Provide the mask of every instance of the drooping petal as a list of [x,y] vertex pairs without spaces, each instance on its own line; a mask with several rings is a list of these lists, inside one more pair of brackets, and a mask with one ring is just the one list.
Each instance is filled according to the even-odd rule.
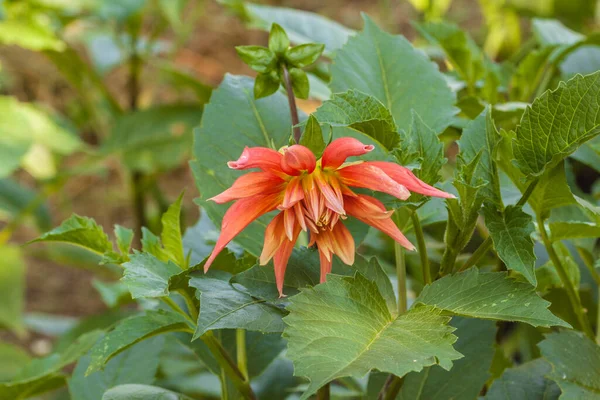
[[300,203],[296,203],[293,207],[296,217],[296,219],[300,226],[303,231],[307,231],[307,226],[302,206]]
[[320,283],[322,283],[326,282],[326,276],[331,272],[332,266],[332,262],[331,258],[328,259],[324,253],[319,249],[320,265]]
[[293,177],[288,183],[286,187],[283,201],[281,205],[281,209],[287,209],[293,206],[297,203],[304,198],[304,191],[302,187],[301,179],[298,177]]
[[229,189],[207,200],[209,200],[221,204],[234,200],[249,197],[260,194],[268,194],[282,191],[284,180],[279,177],[268,172],[250,172],[238,178]]
[[364,155],[374,149],[374,145],[365,145],[358,140],[350,137],[337,138],[329,144],[323,153],[322,160],[322,167],[335,169],[342,165],[348,157]]
[[351,234],[342,222],[335,225],[331,233],[333,237],[333,251],[345,264],[350,265],[354,265],[355,251],[355,245],[354,240]]
[[284,297],[283,290],[285,272],[287,267],[287,264],[293,250],[296,241],[300,232],[298,224],[294,234],[292,240],[285,239],[275,254],[274,259],[274,266],[276,282],[277,288],[281,297]]
[[244,229],[253,221],[262,215],[275,209],[280,201],[281,197],[279,193],[267,195],[259,195],[238,200],[228,209],[223,218],[221,229],[221,233],[211,254],[204,267],[206,273],[214,260],[230,241]]
[[[339,214],[346,215],[343,207],[343,199],[341,191],[335,191],[328,181],[326,175],[320,172],[319,173],[315,172],[315,180],[320,190],[321,194],[324,198],[326,203],[325,205],[330,209],[335,212]],[[337,177],[332,179],[337,181]]]
[[266,265],[271,260],[282,243],[286,238],[284,227],[284,211],[275,216],[273,219],[267,226],[265,231],[264,244],[259,260],[261,265]]
[[300,145],[293,145],[283,149],[283,156],[281,160],[281,167],[284,172],[289,175],[299,175],[304,171],[311,173],[313,172],[316,166],[316,159],[311,150],[304,146]]
[[253,168],[259,168],[264,171],[270,171],[277,174],[283,174],[281,167],[282,154],[275,150],[263,147],[246,147],[237,161],[231,161],[227,163],[230,169],[243,170]]
[[[363,195],[359,195],[356,197],[344,197],[347,213],[365,223],[378,229],[389,236],[408,250],[414,250],[415,248],[401,232],[392,220],[390,215],[386,215],[385,207],[377,200],[369,196]],[[379,215],[371,208],[374,204],[379,205],[380,213]],[[365,213],[366,208],[369,212]]]
[[351,186],[369,189],[389,194],[402,200],[406,200],[410,196],[410,192],[402,185],[391,178],[381,169],[366,162],[347,166],[338,170],[337,173],[342,183]]
[[449,193],[447,193],[427,184],[419,179],[408,169],[395,163],[378,161],[372,162],[365,162],[365,164],[372,165],[382,170],[395,181],[406,187],[409,191],[429,196],[445,198],[455,198],[455,196]]
[[284,227],[285,233],[288,239],[291,240],[293,239],[294,232],[296,229],[297,224],[296,223],[296,219],[295,212],[289,209],[284,211]]

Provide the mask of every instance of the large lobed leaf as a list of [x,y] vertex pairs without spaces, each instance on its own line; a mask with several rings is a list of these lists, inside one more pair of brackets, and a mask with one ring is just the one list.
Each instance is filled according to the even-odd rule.
[[330,85],[333,92],[343,92],[350,89],[354,89],[377,98],[392,114],[399,128],[407,131],[411,122],[411,110],[415,110],[427,125],[437,132],[442,131],[449,123],[456,111],[454,107],[455,96],[434,64],[412,46],[404,37],[391,35],[383,31],[368,17],[364,16],[365,23],[363,31],[349,39],[347,43],[337,54],[331,69],[332,80]]
[[535,100],[532,105],[525,110],[520,123],[516,131],[516,137],[513,143],[513,149],[517,164],[521,171],[529,177],[538,176],[545,172],[546,168],[571,154],[584,142],[592,138],[600,133],[600,71],[586,76],[577,75],[566,83],[562,81],[556,90],[546,92]]
[[408,313],[397,317],[391,314],[384,299],[375,284],[358,273],[353,277],[328,276],[327,283],[305,290],[292,298],[287,308],[290,313],[283,321],[288,325],[283,335],[288,338],[288,357],[294,362],[295,374],[306,377],[312,381],[301,399],[306,399],[325,383],[344,376],[361,377],[372,369],[376,369],[402,376],[411,371],[419,371],[425,367],[437,364],[449,370],[453,361],[462,356],[451,347],[457,338],[451,332],[455,329],[447,325],[449,318],[441,315],[441,310],[426,306],[413,307]]
[[[246,146],[250,147],[257,146],[280,148],[288,143],[291,132],[291,123],[286,97],[280,93],[255,101],[253,94],[253,80],[246,77],[226,75],[225,79],[212,95],[211,102],[206,106],[201,126],[195,130],[194,159],[191,164],[202,200],[200,202],[215,225],[220,226],[223,216],[230,204],[220,205],[205,200],[227,189],[243,172],[233,170],[227,167],[227,161],[237,160]],[[262,236],[269,217],[263,217],[251,225],[236,237],[236,241],[254,256],[260,254],[263,242]]]
[[470,317],[496,320],[517,321],[544,327],[556,326],[571,327],[567,323],[553,315],[547,308],[551,304],[538,296],[533,287],[526,283],[519,282],[510,278],[503,272],[481,272],[476,268],[472,268],[464,272],[458,274],[446,276],[425,287],[415,302],[442,309],[458,315]]

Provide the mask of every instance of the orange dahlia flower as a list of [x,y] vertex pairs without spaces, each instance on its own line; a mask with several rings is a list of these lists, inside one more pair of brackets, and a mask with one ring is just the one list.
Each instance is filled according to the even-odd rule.
[[447,198],[454,196],[433,187],[418,179],[410,170],[395,163],[376,161],[361,161],[345,163],[347,157],[364,155],[375,148],[371,145],[365,145],[355,138],[345,137],[334,140],[324,151],[321,159],[316,160],[315,155],[306,147],[298,144],[283,148],[281,152],[263,147],[246,147],[238,160],[229,162],[228,166],[235,170],[256,169],[261,171],[247,173],[236,180],[230,188],[209,200],[220,204],[236,200],[224,215],[220,236],[213,251],[204,267],[206,272],[216,257],[230,241],[254,220],[264,214],[274,210],[280,211],[267,226],[260,264],[265,266],[273,257],[277,286],[281,296],[287,263],[297,239],[301,231],[310,231],[310,246],[316,244],[320,255],[321,282],[325,281],[326,275],[331,271],[333,254],[337,255],[347,265],[353,265],[355,254],[355,243],[349,231],[342,222],[349,215],[383,232],[409,250],[415,249],[391,219],[392,210],[386,210],[383,204],[373,197],[353,192],[352,187],[365,188],[389,194],[405,201],[409,197],[411,191],[425,195]]

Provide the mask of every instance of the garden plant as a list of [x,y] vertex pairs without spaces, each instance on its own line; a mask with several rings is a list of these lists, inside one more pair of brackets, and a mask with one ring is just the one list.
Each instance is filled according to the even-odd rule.
[[[32,326],[22,314],[23,254],[38,249],[46,257],[88,257],[98,278],[93,283],[111,312],[77,321],[61,331],[47,355],[35,358],[13,344],[0,342],[0,400],[35,398],[89,400],[180,399],[512,399],[600,399],[600,38],[597,2],[579,1],[576,12],[554,3],[554,12],[497,0],[480,1],[487,34],[478,42],[457,24],[444,20],[450,1],[415,2],[414,41],[385,30],[395,30],[387,19],[362,15],[362,28],[356,31],[317,14],[283,7],[224,0],[218,5],[250,28],[264,31],[261,42],[236,45],[235,51],[253,76],[226,74],[215,90],[177,67],[173,57],[205,10],[193,1],[77,1],[70,5],[48,0],[0,1],[0,42],[38,52],[61,72],[80,98],[67,116],[58,116],[38,104],[0,95],[0,208],[7,221],[0,234],[0,324],[21,337]],[[46,202],[77,176],[102,174],[113,162],[130,190],[131,226],[103,227],[92,218],[75,214],[53,226]],[[185,190],[170,205],[160,186],[160,177],[183,165],[191,170],[199,194],[191,204]],[[94,40],[70,36],[77,22],[99,33],[119,55],[107,65],[105,46],[94,53]],[[153,78],[167,85],[177,99],[170,104],[155,96],[144,102],[143,89]],[[123,100],[106,86],[104,73],[117,67],[126,78]],[[33,220],[36,234],[20,243],[14,233]],[[186,226],[183,210],[198,207],[201,215],[196,225]],[[18,183],[23,176],[34,182],[35,191]],[[172,39],[168,46],[160,37],[167,31]],[[92,61],[80,54],[81,40]]]

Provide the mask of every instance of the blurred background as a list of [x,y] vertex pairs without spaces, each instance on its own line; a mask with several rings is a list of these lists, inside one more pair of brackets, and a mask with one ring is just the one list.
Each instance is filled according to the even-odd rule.
[[[226,73],[255,75],[236,55],[235,45],[266,45],[268,25],[265,15],[278,10],[235,1],[163,0],[0,0],[0,329],[1,341],[21,344],[28,354],[43,355],[51,349],[51,339],[87,316],[100,314],[119,306],[122,294],[109,284],[115,275],[110,266],[97,267],[99,257],[68,246],[20,245],[39,236],[74,213],[93,218],[110,233],[114,223],[138,229],[143,225],[159,232],[161,212],[184,190],[184,226],[194,225],[200,214],[192,200],[199,195],[187,163],[191,156],[192,128],[200,123],[203,106]],[[389,32],[403,35],[435,59],[439,52],[420,37],[411,22],[442,19],[453,22],[469,33],[491,59],[499,63],[524,56],[537,42],[531,26],[531,17],[556,18],[572,31],[587,34],[598,27],[599,0],[284,0],[259,3],[264,6],[287,7],[313,12],[336,21],[347,28],[359,30],[362,26],[361,12],[367,13]],[[299,103],[306,112],[313,112],[325,95],[318,89],[327,79],[327,65],[314,72],[311,99]],[[576,73],[600,70],[600,49],[596,44],[586,62],[575,64]]]

